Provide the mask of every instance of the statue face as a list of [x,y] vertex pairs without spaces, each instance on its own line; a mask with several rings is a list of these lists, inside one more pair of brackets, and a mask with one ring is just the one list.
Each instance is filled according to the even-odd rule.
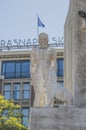
[[48,47],[48,35],[44,33],[41,33],[39,36],[39,40],[40,48],[45,49],[49,48]]

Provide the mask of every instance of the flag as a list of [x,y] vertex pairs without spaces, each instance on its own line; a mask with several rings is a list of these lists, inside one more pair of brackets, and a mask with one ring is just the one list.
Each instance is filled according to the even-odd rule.
[[45,27],[45,26],[40,19],[38,15],[37,17],[38,27]]

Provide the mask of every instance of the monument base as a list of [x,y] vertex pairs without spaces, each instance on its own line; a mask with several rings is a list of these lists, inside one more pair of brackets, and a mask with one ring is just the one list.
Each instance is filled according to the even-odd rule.
[[63,107],[53,108],[40,108],[36,107],[38,108],[35,107],[31,108],[30,113],[30,119],[29,130],[86,130],[86,109],[82,109],[71,107],[65,106],[61,106]]

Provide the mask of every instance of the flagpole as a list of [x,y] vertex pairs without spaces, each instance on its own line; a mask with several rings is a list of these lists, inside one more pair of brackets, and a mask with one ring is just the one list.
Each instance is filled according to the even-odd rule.
[[39,31],[38,20],[38,13],[37,16],[37,39],[39,35]]
[[45,27],[45,26],[40,19],[38,15],[37,16],[37,36],[39,36],[39,27]]
[[39,28],[37,23],[37,38],[39,35]]

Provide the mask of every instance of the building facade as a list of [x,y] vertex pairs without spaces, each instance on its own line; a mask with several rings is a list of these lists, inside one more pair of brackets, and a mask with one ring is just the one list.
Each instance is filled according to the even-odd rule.
[[[19,104],[21,107],[20,112],[24,115],[22,121],[24,125],[28,126],[28,120],[30,109],[30,108],[33,104],[34,94],[33,90],[30,85],[30,79],[31,81],[30,74],[30,51],[28,50],[21,50],[23,51],[17,50],[19,51],[1,51],[0,54],[0,76],[1,74],[0,81],[0,94],[4,95],[5,99],[9,99],[7,100],[13,99],[15,103],[15,104]],[[64,80],[64,50],[62,49],[57,49],[57,60],[56,58],[57,64],[57,73],[56,71],[57,77],[57,82],[59,82],[63,88],[64,84],[63,82]]]

